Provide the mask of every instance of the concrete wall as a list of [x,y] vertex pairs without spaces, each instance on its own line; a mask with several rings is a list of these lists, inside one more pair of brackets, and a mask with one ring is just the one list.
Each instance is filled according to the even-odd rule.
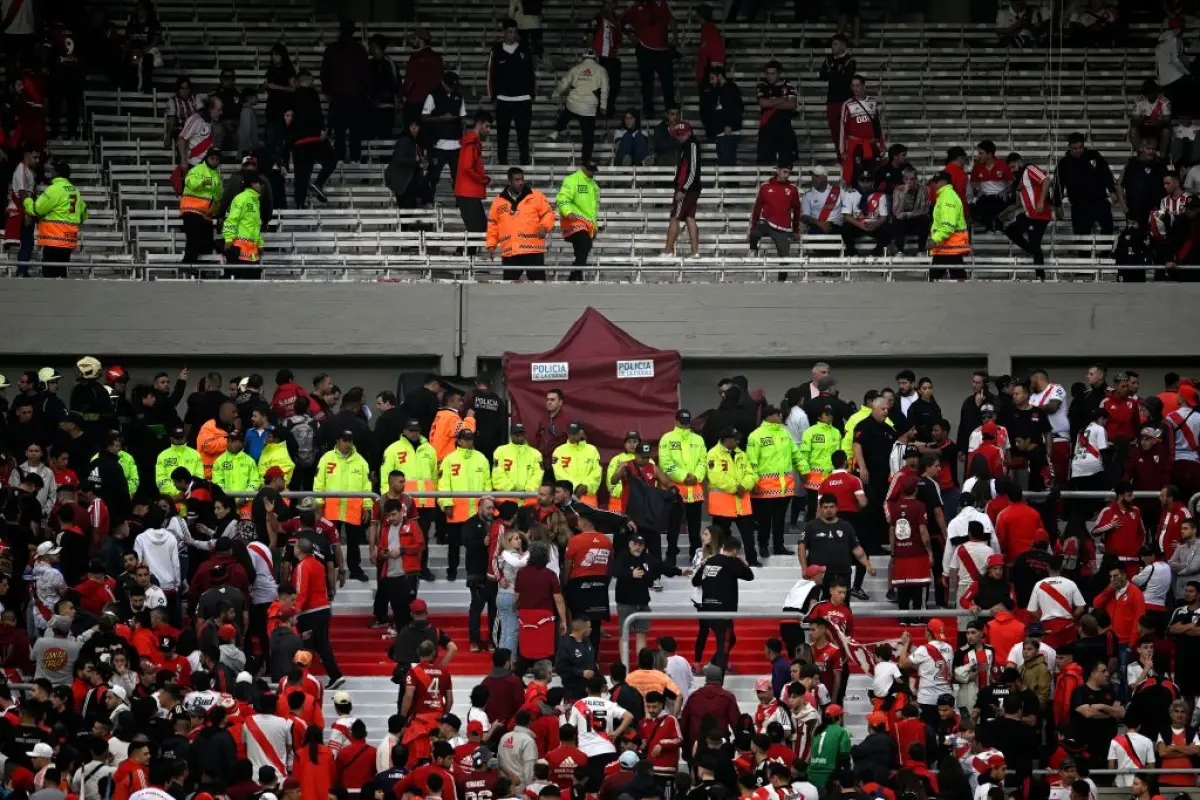
[[937,285],[890,283],[753,285],[383,284],[211,283],[0,280],[0,371],[14,381],[17,371],[48,365],[66,371],[82,353],[120,364],[140,378],[188,365],[193,381],[212,368],[228,377],[259,371],[270,381],[278,366],[289,366],[304,383],[316,372],[329,372],[343,389],[359,384],[370,394],[395,387],[400,372],[434,370],[472,375],[479,367],[497,371],[504,350],[534,352],[551,348],[590,303],[647,344],[680,350],[685,360],[680,400],[697,411],[714,405],[717,378],[741,373],[776,402],[786,388],[805,380],[814,360],[831,361],[845,397],[859,401],[865,390],[893,384],[896,371],[905,367],[934,379],[937,395],[954,422],[972,370],[983,367],[998,375],[1045,365],[1062,384],[1082,380],[1089,359],[1104,359],[1115,369],[1136,368],[1143,374],[1143,394],[1158,390],[1165,371],[1200,372],[1200,355],[1189,323],[1200,291],[1186,285],[960,284]]

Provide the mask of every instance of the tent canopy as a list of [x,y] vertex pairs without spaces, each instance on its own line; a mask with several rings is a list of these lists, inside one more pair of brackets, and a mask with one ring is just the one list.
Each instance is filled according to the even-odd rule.
[[588,307],[555,348],[536,354],[503,353],[503,370],[514,419],[525,424],[532,444],[539,425],[546,420],[545,392],[556,387],[566,395],[563,409],[564,423],[576,421],[584,424],[587,440],[598,448],[606,461],[621,450],[625,433],[636,429],[646,441],[655,441],[674,426],[674,415],[678,405],[678,388],[681,372],[681,357],[677,351],[655,349],[636,340],[592,307]]

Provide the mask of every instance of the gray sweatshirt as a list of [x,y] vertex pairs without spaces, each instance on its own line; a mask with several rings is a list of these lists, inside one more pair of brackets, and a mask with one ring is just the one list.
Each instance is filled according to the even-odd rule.
[[1173,590],[1176,598],[1182,598],[1188,582],[1195,580],[1200,580],[1200,538],[1194,537],[1185,541],[1181,540],[1171,557],[1169,563],[1175,578]]

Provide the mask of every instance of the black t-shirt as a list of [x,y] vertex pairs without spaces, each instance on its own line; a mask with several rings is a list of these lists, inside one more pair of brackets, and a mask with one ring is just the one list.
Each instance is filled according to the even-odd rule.
[[296,513],[293,508],[284,502],[279,492],[269,487],[263,487],[253,499],[251,507],[251,519],[254,525],[257,540],[264,544],[269,544],[269,539],[266,527],[266,516],[264,498],[270,497],[273,501],[275,511],[278,521],[282,523],[294,517]]
[[211,619],[216,617],[218,605],[223,602],[233,607],[239,619],[246,608],[246,597],[239,589],[226,585],[220,585],[211,588],[202,593],[197,603],[196,614],[200,619]]
[[[1185,664],[1195,663],[1196,659],[1200,659],[1200,637],[1177,635],[1171,635],[1171,639],[1176,649],[1176,663]],[[1200,624],[1200,609],[1193,611],[1185,605],[1174,610],[1168,626],[1176,624]],[[1195,680],[1188,680],[1187,685],[1195,685]]]
[[944,533],[939,526],[935,514],[935,509],[944,507],[939,486],[934,479],[923,477],[919,480],[916,497],[924,504],[927,514],[927,526],[931,538],[944,538]]
[[888,463],[892,447],[898,435],[896,429],[884,422],[877,421],[871,415],[858,422],[854,430],[854,442],[860,445],[867,468],[872,473],[878,473],[871,476],[872,481],[882,481],[886,486]]
[[855,530],[847,521],[840,519],[833,523],[827,523],[819,517],[806,523],[798,541],[805,545],[809,563],[824,566],[830,572],[849,572],[854,562],[853,550],[859,546]]
[[1031,438],[1038,447],[1033,451],[1021,451],[1013,454],[1018,454],[1028,458],[1037,450],[1044,452],[1044,445],[1045,435],[1053,432],[1048,413],[1043,409],[1035,406],[1031,406],[1024,410],[1014,407],[1008,430],[1010,443],[1019,437]]
[[1084,705],[1100,704],[1109,705],[1115,703],[1115,696],[1110,686],[1106,685],[1094,690],[1086,683],[1073,691],[1070,700],[1072,729],[1076,738],[1088,743],[1090,752],[1107,752],[1107,746],[1118,732],[1118,720],[1110,718],[1100,718],[1088,719],[1075,710]]
[[31,758],[27,755],[39,743],[51,744],[51,734],[37,726],[29,726],[19,725],[13,727],[4,748],[4,752],[8,759],[8,763],[32,768]]
[[1094,637],[1081,637],[1076,643],[1074,648],[1075,660],[1082,668],[1084,677],[1090,675],[1095,664],[1102,661],[1106,663],[1111,656],[1108,637],[1102,634]]
[[693,577],[693,585],[702,588],[702,605],[704,611],[738,611],[739,580],[754,580],[754,575],[749,566],[741,558],[720,553],[707,559]]
[[1024,552],[1017,557],[1011,569],[1010,578],[1017,593],[1017,602],[1019,607],[1023,608],[1027,606],[1035,584],[1049,575],[1049,562],[1050,554],[1047,550],[1034,548]]
[[285,552],[285,559],[293,568],[298,564],[292,545],[297,539],[308,539],[314,543],[314,556],[324,564],[335,564],[333,546],[324,535],[314,530],[305,528],[300,531],[296,536],[288,539],[288,546]]

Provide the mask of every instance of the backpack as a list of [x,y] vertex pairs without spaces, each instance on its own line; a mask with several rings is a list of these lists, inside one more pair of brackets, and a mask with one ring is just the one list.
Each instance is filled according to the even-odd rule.
[[296,444],[296,466],[310,467],[315,464],[316,446],[315,448],[316,427],[311,417],[304,415],[295,415],[284,420],[282,424],[285,430],[290,433]]

